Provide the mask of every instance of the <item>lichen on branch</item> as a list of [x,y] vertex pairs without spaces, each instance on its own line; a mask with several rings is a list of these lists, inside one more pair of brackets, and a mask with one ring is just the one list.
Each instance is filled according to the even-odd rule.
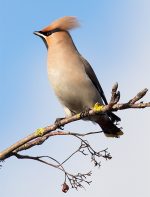
[[[139,100],[145,96],[148,90],[146,88],[141,91],[135,96],[126,103],[118,103],[120,99],[120,93],[118,90],[118,85],[116,82],[112,88],[111,99],[108,105],[103,105],[96,103],[93,108],[67,118],[60,120],[58,125],[55,123],[49,126],[43,128],[39,128],[35,131],[26,137],[11,145],[11,146],[0,152],[0,161],[3,161],[13,156],[17,157],[19,159],[27,159],[34,160],[58,169],[62,171],[64,174],[65,179],[63,185],[62,191],[66,193],[69,189],[68,183],[73,188],[77,189],[80,187],[84,187],[83,184],[85,183],[89,184],[92,182],[86,179],[91,176],[91,172],[85,173],[79,173],[75,175],[67,171],[64,167],[64,163],[68,162],[75,154],[79,153],[85,156],[90,155],[92,163],[96,166],[100,166],[101,162],[98,158],[111,159],[111,155],[106,149],[99,151],[95,151],[87,140],[83,138],[89,135],[94,135],[104,132],[102,131],[79,133],[62,130],[60,131],[61,128],[70,123],[85,118],[99,114],[104,113],[112,112],[120,110],[131,109],[129,108],[136,109],[140,109],[150,107],[150,102],[145,103],[140,101]],[[47,156],[37,156],[23,155],[19,153],[24,150],[30,149],[35,146],[43,144],[48,138],[60,135],[72,136],[78,139],[81,143],[79,147],[70,155],[62,162],[60,162],[54,158]],[[52,165],[51,161],[56,163]],[[49,159],[50,161],[44,160],[45,159]]]

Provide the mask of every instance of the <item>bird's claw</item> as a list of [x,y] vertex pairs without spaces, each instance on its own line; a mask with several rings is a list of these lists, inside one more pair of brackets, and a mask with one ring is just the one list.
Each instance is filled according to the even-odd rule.
[[85,110],[80,113],[80,117],[83,118],[86,116],[90,116],[89,115],[90,108],[85,108]]
[[62,125],[61,126],[60,121],[64,119],[65,118],[56,118],[55,123],[54,123],[57,127],[58,128],[62,130],[64,130],[64,125]]

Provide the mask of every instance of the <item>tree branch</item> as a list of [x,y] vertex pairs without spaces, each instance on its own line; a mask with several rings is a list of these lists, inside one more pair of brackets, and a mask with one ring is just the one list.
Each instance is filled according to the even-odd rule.
[[[78,189],[79,187],[81,188],[85,187],[83,185],[83,183],[89,184],[92,182],[89,180],[87,180],[87,177],[90,177],[92,173],[91,171],[87,173],[82,173],[72,174],[67,171],[64,167],[64,165],[69,159],[75,155],[75,154],[80,153],[85,156],[90,155],[91,157],[91,162],[95,164],[93,165],[96,166],[100,167],[100,161],[98,161],[98,157],[99,158],[111,159],[110,153],[107,152],[107,149],[106,149],[99,151],[98,152],[93,149],[87,140],[84,140],[77,135],[76,136],[77,132],[74,136],[80,140],[81,142],[80,146],[69,156],[62,162],[61,163],[57,160],[52,157],[48,156],[36,156],[22,155],[14,152],[13,155],[14,156],[15,156],[19,159],[28,159],[40,162],[49,166],[52,167],[56,168],[60,170],[64,173],[65,177],[64,183],[63,186],[64,187],[69,189],[69,187],[66,183],[67,179],[68,180],[72,188]],[[48,159],[53,161],[57,164],[53,164],[48,161],[46,161],[43,159]],[[88,133],[85,135],[89,135],[92,133]],[[67,193],[66,189],[63,189],[65,193],[66,191]],[[97,132],[94,134],[98,133],[100,132]]]
[[119,101],[120,95],[119,97],[120,93],[116,91],[118,86],[119,85],[115,84],[112,89],[112,95],[111,100],[109,104],[103,106],[97,103],[94,107],[93,109],[89,110],[88,115],[87,113],[83,113],[77,114],[68,118],[65,118],[59,122],[59,125],[55,124],[48,126],[44,128],[40,128],[28,136],[20,140],[6,149],[0,153],[0,160],[3,160],[11,156],[13,152],[16,152],[28,149],[36,145],[42,144],[44,141],[50,137],[57,135],[74,135],[69,132],[59,131],[54,131],[59,128],[59,126],[63,126],[66,124],[79,120],[88,116],[92,116],[96,114],[106,113],[106,112],[122,110],[132,108],[143,108],[150,107],[150,102],[146,103],[141,102],[139,103],[135,103],[139,100],[146,94],[148,90],[146,89],[143,90],[138,93],[135,97],[131,99],[126,103],[118,104],[117,102]]
[[[105,113],[133,108],[138,109],[150,107],[150,102],[145,103],[143,102],[137,102],[145,96],[148,90],[146,88],[141,91],[134,97],[125,103],[118,103],[120,98],[120,92],[116,90],[119,88],[117,82],[112,88],[112,93],[110,101],[107,105],[101,105],[97,102],[93,107],[93,108],[80,113],[72,116],[68,118],[65,118],[59,121],[59,125],[55,123],[49,126],[42,128],[38,129],[31,134],[12,145],[1,152],[0,153],[0,161],[4,161],[13,155],[19,159],[31,159],[61,170],[65,174],[65,178],[62,190],[63,192],[67,192],[69,188],[66,182],[67,179],[72,187],[78,189],[79,187],[83,187],[83,183],[90,184],[92,182],[85,179],[90,176],[91,176],[91,172],[85,173],[86,174],[79,173],[74,175],[66,171],[64,167],[65,163],[71,159],[75,154],[80,153],[85,156],[90,154],[91,160],[95,166],[100,166],[100,161],[96,160],[99,158],[111,159],[111,155],[107,152],[107,148],[101,151],[95,151],[87,140],[83,139],[85,136],[98,134],[104,131],[89,132],[83,133],[79,133],[67,131],[57,130],[58,129],[65,125],[78,120],[103,113]],[[47,156],[36,156],[22,155],[18,153],[22,151],[29,149],[37,145],[43,144],[49,137],[58,136],[62,135],[73,136],[78,139],[81,143],[79,147],[69,156],[62,162],[60,162],[54,158]],[[52,163],[44,159],[52,160],[55,164]]]

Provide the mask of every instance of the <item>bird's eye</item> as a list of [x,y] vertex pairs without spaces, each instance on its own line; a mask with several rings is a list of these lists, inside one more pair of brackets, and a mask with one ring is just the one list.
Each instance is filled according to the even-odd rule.
[[46,32],[46,36],[48,36],[52,34],[51,31],[47,31],[49,32]]
[[46,36],[49,36],[54,33],[57,32],[62,31],[58,28],[56,28],[56,29],[45,32],[43,32],[41,31],[42,34]]

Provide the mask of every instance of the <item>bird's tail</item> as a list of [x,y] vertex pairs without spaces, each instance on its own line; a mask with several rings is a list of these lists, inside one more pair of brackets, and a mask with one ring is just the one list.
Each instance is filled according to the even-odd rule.
[[110,118],[106,115],[101,115],[99,119],[96,121],[102,129],[104,133],[107,137],[115,137],[117,138],[121,136],[122,134],[123,136],[123,133],[120,128],[119,128],[114,124],[112,120],[110,120]]

